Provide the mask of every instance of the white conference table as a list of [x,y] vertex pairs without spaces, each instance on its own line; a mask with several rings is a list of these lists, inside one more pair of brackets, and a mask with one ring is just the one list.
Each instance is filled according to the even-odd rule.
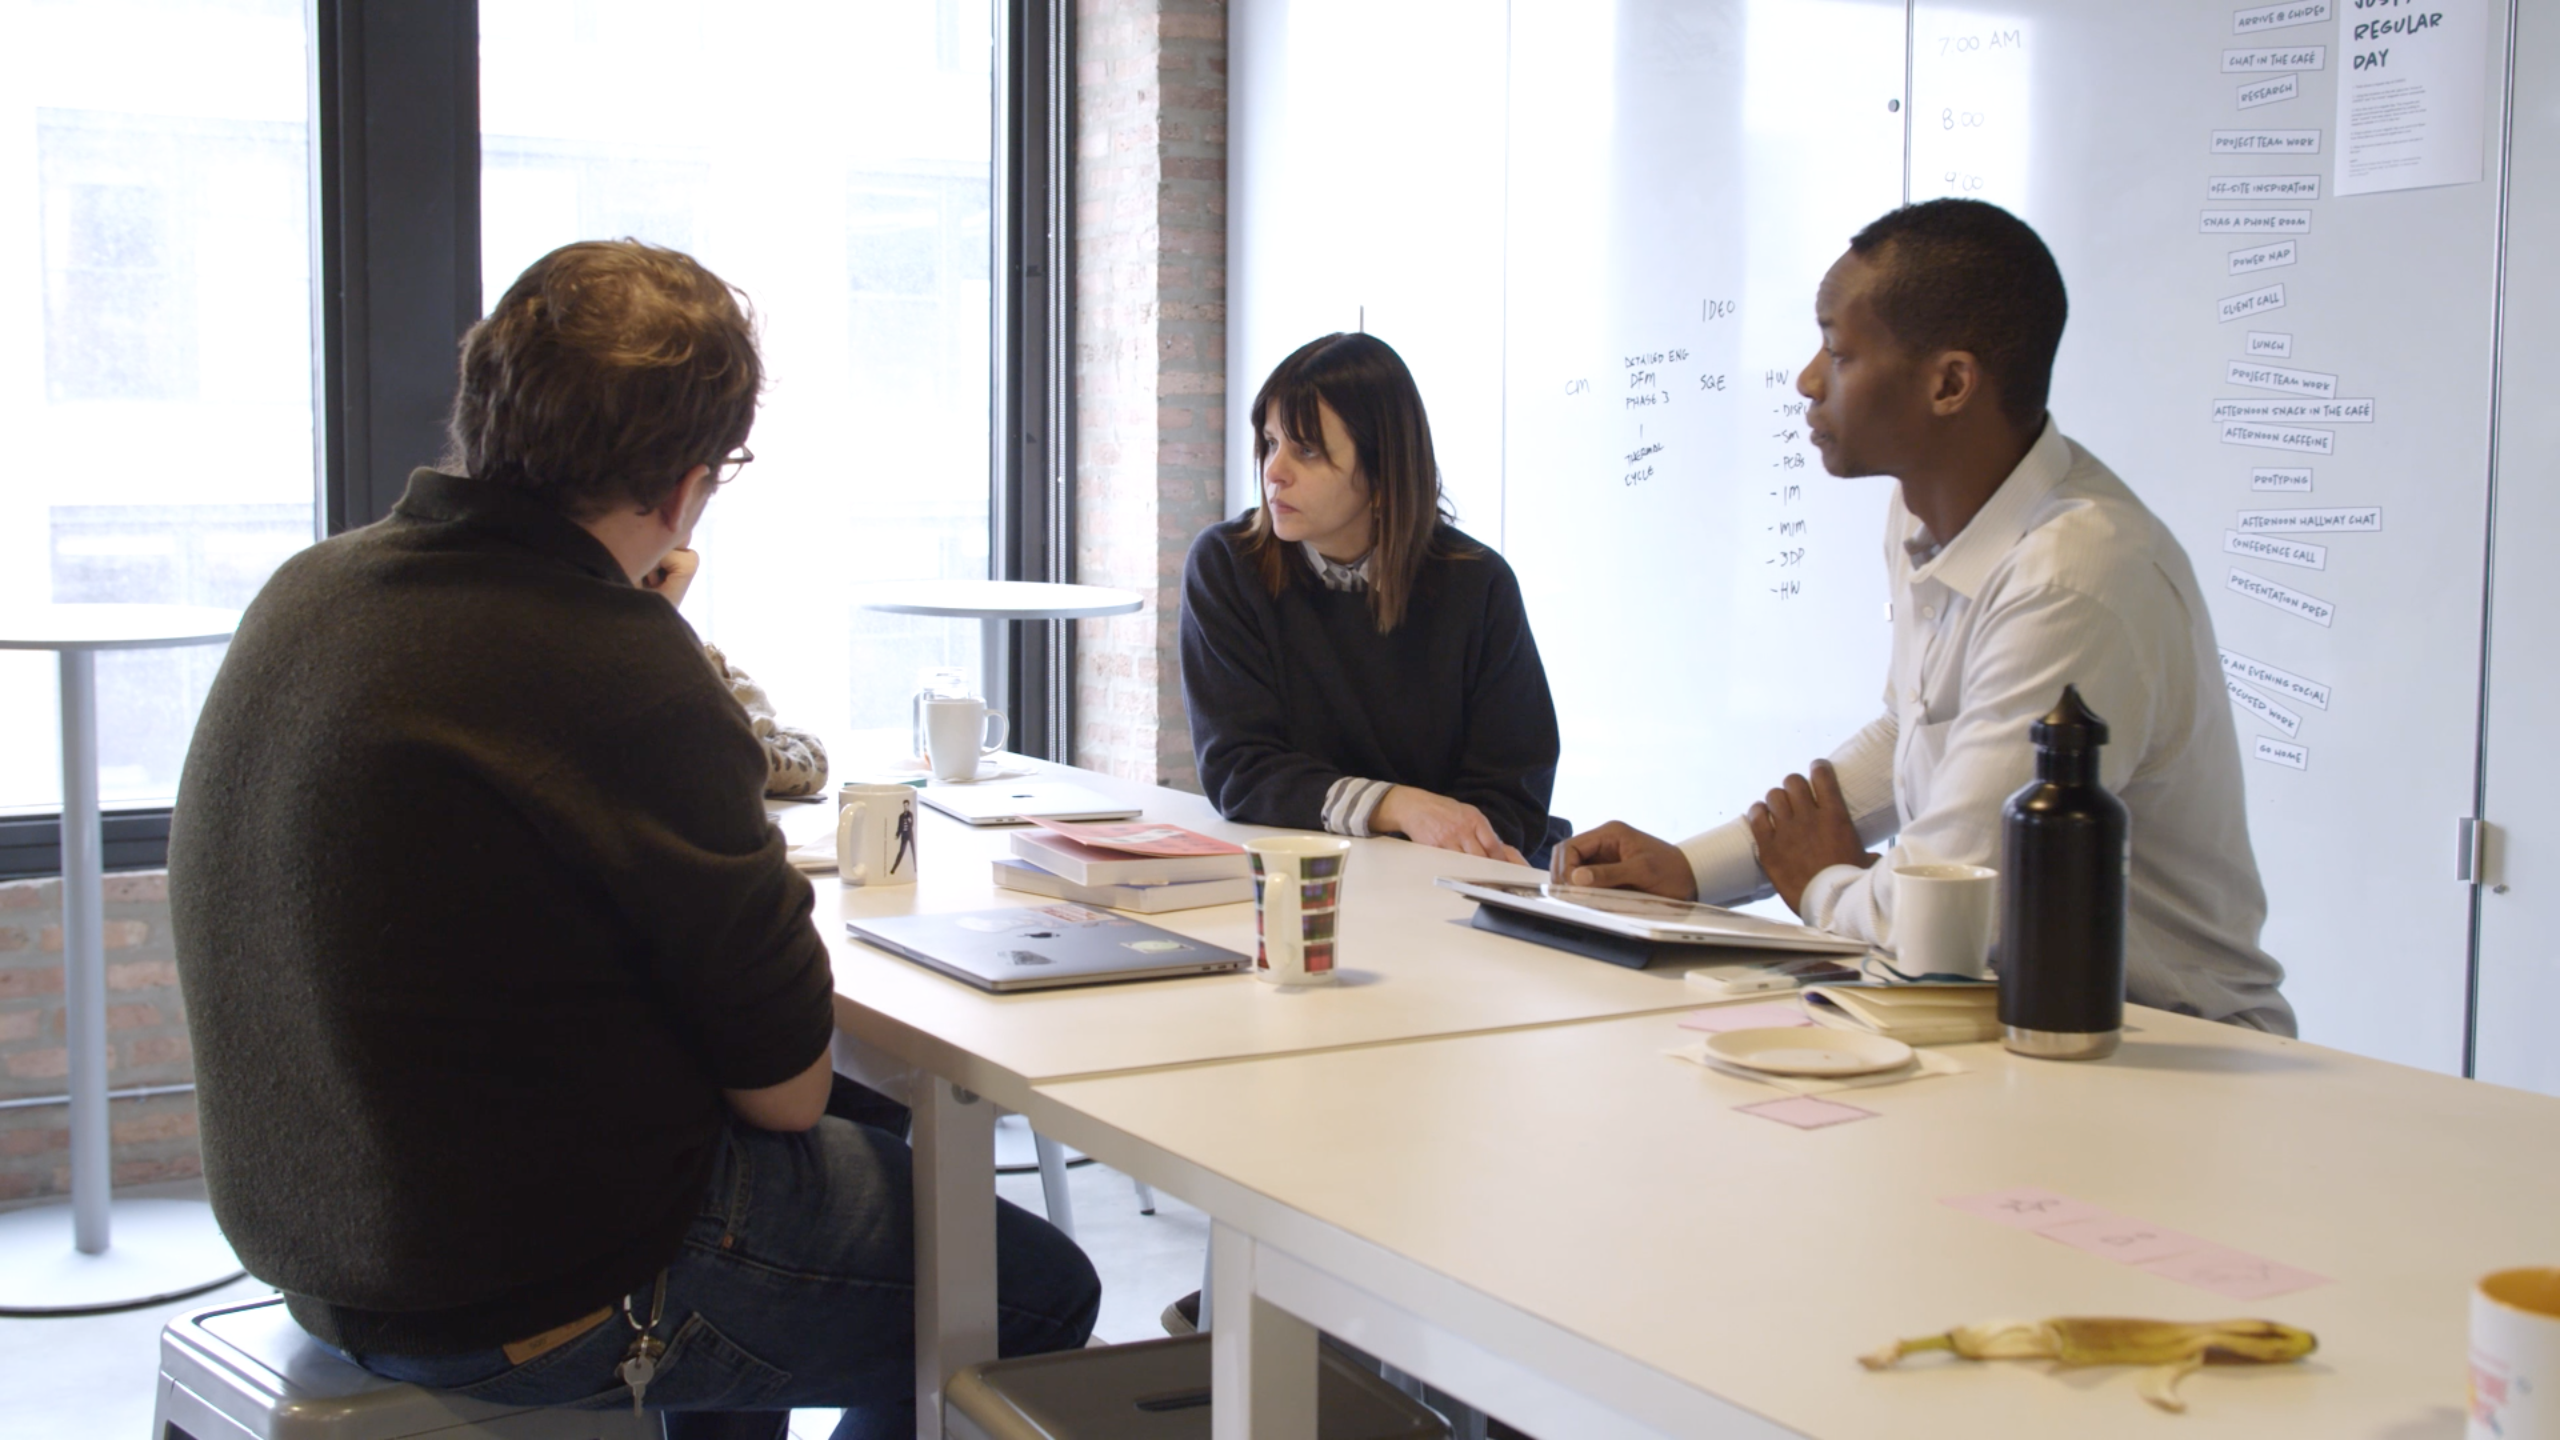
[[[1697,1000],[1677,969],[1630,970],[1476,931],[1465,924],[1473,904],[1431,884],[1441,874],[1517,878],[1519,868],[1390,839],[1353,841],[1340,922],[1342,981],[1334,986],[1287,991],[1240,974],[993,996],[848,938],[842,918],[1059,903],[994,887],[991,860],[1009,853],[1009,829],[974,830],[921,806],[917,886],[845,888],[818,876],[820,926],[833,953],[838,1026],[837,1069],[908,1101],[915,1108],[920,1425],[938,1436],[941,1383],[960,1368],[993,1357],[993,1109],[1028,1111],[1040,1086],[1083,1077],[1139,1072],[1193,1073],[1217,1063],[1693,1008]],[[1268,831],[1225,823],[1203,797],[1035,761],[1034,769],[1143,806],[1146,817],[1237,840]],[[1253,907],[1244,903],[1139,918],[1251,955]]]
[[[1835,1096],[1880,1118],[1803,1131],[1734,1111],[1778,1092],[1665,1056],[1692,1033],[1650,1016],[1043,1085],[1026,1110],[1044,1132],[1208,1211],[1215,1220],[1217,1435],[1302,1440],[1316,1329],[1337,1335],[1548,1440],[1651,1436],[1964,1437],[2299,1436],[2450,1440],[2462,1435],[2469,1284],[2493,1268],[2560,1261],[2560,1101],[2140,1008],[2118,1056],[2086,1065],[2024,1060],[1989,1044],[1950,1048],[1970,1072]],[[2302,1365],[2208,1368],[2184,1381],[2189,1414],[2172,1418],[2143,1404],[2128,1366],[2062,1371],[2039,1362],[1966,1363],[1931,1355],[1870,1375],[1853,1358],[1889,1341],[1984,1320],[2067,1315],[2277,1319],[2316,1331],[2320,1351]],[[2273,1299],[2229,1300],[1939,1203],[2029,1184],[2329,1278],[2332,1283]]]

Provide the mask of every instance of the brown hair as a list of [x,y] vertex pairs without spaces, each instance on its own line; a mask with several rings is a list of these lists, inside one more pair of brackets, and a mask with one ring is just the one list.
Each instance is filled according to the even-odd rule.
[[694,465],[713,466],[745,442],[752,427],[763,374],[746,297],[685,254],[627,239],[563,245],[530,266],[462,341],[459,385],[449,425],[448,469],[538,494],[574,519],[588,519],[624,504],[646,511],[662,504]]
[[[1257,480],[1273,449],[1265,418],[1275,419],[1289,439],[1322,441],[1321,406],[1333,409],[1354,444],[1358,473],[1366,480],[1374,519],[1374,546],[1369,571],[1369,600],[1380,634],[1392,631],[1405,616],[1426,559],[1456,553],[1425,408],[1409,369],[1390,346],[1368,334],[1332,333],[1305,344],[1282,361],[1265,381],[1250,407]],[[1307,565],[1296,546],[1278,539],[1266,503],[1253,512],[1244,543],[1271,594],[1278,595]]]

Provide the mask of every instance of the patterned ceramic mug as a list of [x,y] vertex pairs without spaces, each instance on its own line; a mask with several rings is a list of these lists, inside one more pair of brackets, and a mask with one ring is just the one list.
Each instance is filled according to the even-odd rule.
[[1338,905],[1350,847],[1349,840],[1331,836],[1295,835],[1246,841],[1255,884],[1258,939],[1255,973],[1258,979],[1285,986],[1329,984],[1336,980]]

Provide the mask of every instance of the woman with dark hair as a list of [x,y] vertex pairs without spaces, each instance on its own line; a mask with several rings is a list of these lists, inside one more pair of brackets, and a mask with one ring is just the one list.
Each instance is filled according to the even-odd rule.
[[1395,834],[1432,846],[1538,865],[1571,827],[1547,813],[1560,746],[1554,710],[1515,577],[1503,559],[1450,524],[1423,404],[1408,368],[1388,345],[1366,334],[1331,334],[1304,345],[1275,368],[1250,409],[1264,505],[1198,536],[1186,561],[1181,638],[1182,678],[1200,776],[1207,794],[1229,820],[1356,835]]

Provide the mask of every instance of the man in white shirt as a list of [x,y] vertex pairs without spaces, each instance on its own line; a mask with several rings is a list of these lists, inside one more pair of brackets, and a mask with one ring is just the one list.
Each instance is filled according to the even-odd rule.
[[2067,307],[2060,271],[2035,232],[2004,210],[1975,201],[1939,200],[1893,211],[1862,231],[1821,283],[1815,310],[1824,345],[1799,377],[1811,437],[1832,475],[1897,477],[1885,539],[1894,631],[1884,714],[1734,820],[1676,846],[1615,821],[1558,846],[1552,867],[1559,880],[1731,903],[1774,892],[1810,924],[1892,948],[1896,865],[2000,862],[2002,804],[2034,774],[2029,726],[2073,683],[2111,731],[2101,778],[2132,812],[2126,990],[2134,1002],[2290,1034],[2294,1016],[2278,990],[2282,968],[2257,945],[2266,905],[2247,832],[2240,761],[2209,615],[2182,547],[2108,467],[2061,435],[2044,406]]

